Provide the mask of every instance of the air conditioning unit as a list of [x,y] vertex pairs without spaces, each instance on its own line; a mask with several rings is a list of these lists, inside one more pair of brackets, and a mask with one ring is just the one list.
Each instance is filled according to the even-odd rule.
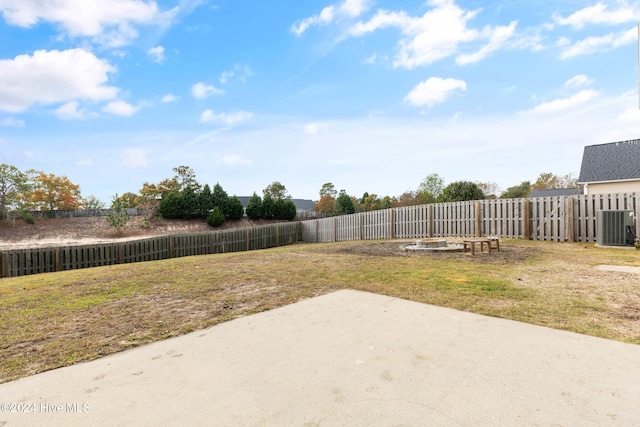
[[634,211],[630,210],[598,210],[596,220],[597,224],[596,243],[603,246],[633,246],[634,242],[633,236],[635,235],[635,226]]

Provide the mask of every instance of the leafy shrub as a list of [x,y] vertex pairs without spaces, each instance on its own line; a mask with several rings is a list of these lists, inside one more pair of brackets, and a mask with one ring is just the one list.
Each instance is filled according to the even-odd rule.
[[163,196],[159,206],[159,213],[163,218],[170,219],[176,219],[181,218],[182,210],[182,199],[180,194],[176,192],[170,192]]
[[236,196],[234,196],[229,199],[227,209],[228,207],[228,215],[229,219],[237,220],[242,218],[244,214],[244,208],[240,199]]
[[297,214],[297,210],[295,204],[289,199],[277,199],[275,203],[274,211],[276,219],[285,220],[293,220]]
[[22,213],[21,217],[24,221],[25,223],[30,224],[34,224],[35,222],[33,215],[29,212],[27,211]]
[[256,220],[261,218],[263,213],[263,203],[261,198],[254,192],[248,202],[246,210],[247,216],[252,220]]
[[198,195],[195,191],[193,187],[186,187],[180,194],[181,199],[180,206],[180,217],[184,219],[191,219],[199,217],[199,203]]
[[116,228],[118,235],[121,235],[126,227],[128,220],[129,222],[130,217],[125,206],[122,198],[119,198],[117,194],[116,194],[113,199],[111,206],[111,212],[105,217],[110,226]]
[[218,227],[222,225],[225,221],[225,216],[220,208],[216,206],[208,216],[207,215],[206,221],[210,226],[214,227]]
[[444,188],[442,193],[439,198],[439,201],[444,202],[452,202],[476,200],[480,200],[485,199],[483,191],[476,183],[468,181],[459,181],[450,184]]

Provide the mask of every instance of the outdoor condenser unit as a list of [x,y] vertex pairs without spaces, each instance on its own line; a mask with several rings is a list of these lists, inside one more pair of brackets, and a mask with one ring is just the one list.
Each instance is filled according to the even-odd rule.
[[624,246],[628,245],[633,246],[634,242],[635,228],[634,211],[630,210],[598,210],[596,221],[597,223],[596,244],[606,246]]

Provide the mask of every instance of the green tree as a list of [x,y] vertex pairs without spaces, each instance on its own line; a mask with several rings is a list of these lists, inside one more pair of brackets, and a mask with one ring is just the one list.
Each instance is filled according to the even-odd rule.
[[121,236],[130,218],[126,208],[123,202],[123,199],[116,194],[113,198],[111,206],[111,212],[105,217],[110,226],[116,228],[117,234]]
[[421,195],[420,197],[424,200],[429,200],[423,203],[431,203],[440,197],[444,189],[444,179],[436,173],[432,173],[423,179],[418,188],[417,192]]
[[241,201],[238,197],[234,195],[229,199],[228,204],[228,215],[229,219],[237,220],[241,219],[244,215],[244,208]]
[[160,202],[158,210],[160,215],[164,218],[169,219],[174,219],[181,218],[182,212],[182,199],[180,194],[176,192],[171,192],[164,195],[163,196]]
[[199,217],[199,198],[194,187],[188,186],[180,193],[181,201],[180,205],[181,207],[181,218],[186,219],[191,219]]
[[195,177],[196,176],[195,172],[191,167],[187,166],[179,166],[172,169],[177,174],[173,179],[177,184],[179,192],[187,188],[187,187],[191,187],[196,191],[200,190],[201,186],[197,181]]
[[448,186],[444,188],[439,198],[440,202],[452,202],[476,200],[481,200],[485,198],[483,193],[476,183],[468,181],[458,181],[448,185]]
[[28,174],[22,172],[14,166],[6,164],[0,164],[0,219],[4,219],[8,217],[9,208],[13,207],[21,202],[25,203],[27,194],[30,189]]
[[100,200],[95,196],[91,195],[87,197],[82,199],[82,204],[84,209],[91,210],[97,210],[105,208],[105,203]]
[[273,183],[268,186],[262,191],[265,196],[268,194],[275,200],[279,199],[283,199],[290,198],[286,188],[283,184],[278,181],[274,181]]
[[262,202],[262,218],[267,219],[275,219],[275,201],[270,193],[265,193]]
[[337,192],[333,183],[329,182],[324,184],[323,184],[320,190],[319,194],[321,198],[325,196],[331,196],[332,200],[337,194]]
[[286,220],[291,220],[295,218],[297,214],[297,210],[295,205],[292,200],[288,199],[277,199],[274,204],[274,215],[275,219]]
[[229,196],[219,183],[215,183],[212,193],[212,203],[213,207],[219,207],[222,212],[228,217],[228,210]]
[[556,175],[550,172],[546,172],[540,174],[536,181],[532,186],[533,190],[551,189],[568,188],[575,188],[578,186],[577,182],[577,178],[571,173],[564,175]]
[[335,202],[336,205],[333,212],[337,215],[342,215],[351,214],[355,213],[355,210],[353,202],[350,196],[346,192],[345,190],[341,190]]
[[121,199],[122,203],[125,208],[133,208],[137,207],[139,200],[139,196],[131,192],[127,192],[118,197]]
[[532,188],[530,181],[523,181],[521,184],[507,188],[501,195],[500,197],[504,199],[509,198],[527,198],[531,192]]
[[261,198],[254,192],[250,198],[247,205],[246,211],[248,218],[252,220],[256,220],[262,218],[263,214],[263,203]]
[[379,200],[379,203],[380,209],[386,209],[391,208],[392,202],[392,198],[389,196],[384,196],[383,198]]
[[214,227],[218,227],[225,223],[225,215],[222,211],[217,205],[216,207],[214,207],[210,214],[207,216],[206,221],[210,226]]
[[198,195],[198,216],[202,218],[206,218],[214,207],[213,200],[213,195],[210,186],[206,183]]

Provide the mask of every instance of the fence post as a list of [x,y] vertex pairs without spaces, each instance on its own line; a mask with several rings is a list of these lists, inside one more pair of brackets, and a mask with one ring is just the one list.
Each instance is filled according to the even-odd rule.
[[483,232],[482,234],[481,223],[482,225],[481,218],[481,204],[478,200],[478,202],[476,202],[476,213],[476,237],[482,237]]
[[0,277],[7,277],[7,268],[6,253],[2,252],[1,254],[0,252],[0,267],[1,273]]
[[55,270],[56,272],[60,271],[60,248],[56,248],[55,251]]
[[334,242],[337,242],[337,218],[334,217],[333,223],[334,233]]
[[433,237],[433,205],[428,203],[427,208],[427,237],[429,238]]
[[567,241],[571,243],[575,241],[574,226],[574,201],[573,197],[567,197],[564,202],[567,203],[567,211],[566,209],[567,215]]
[[394,239],[395,237],[395,209],[391,209],[390,212],[390,232],[389,234],[391,239]]
[[529,240],[531,239],[531,235],[530,212],[530,206],[529,199],[525,198],[520,200],[524,201],[522,202],[524,206],[524,235],[524,240]]
[[361,213],[359,216],[359,240],[363,240],[363,216]]

